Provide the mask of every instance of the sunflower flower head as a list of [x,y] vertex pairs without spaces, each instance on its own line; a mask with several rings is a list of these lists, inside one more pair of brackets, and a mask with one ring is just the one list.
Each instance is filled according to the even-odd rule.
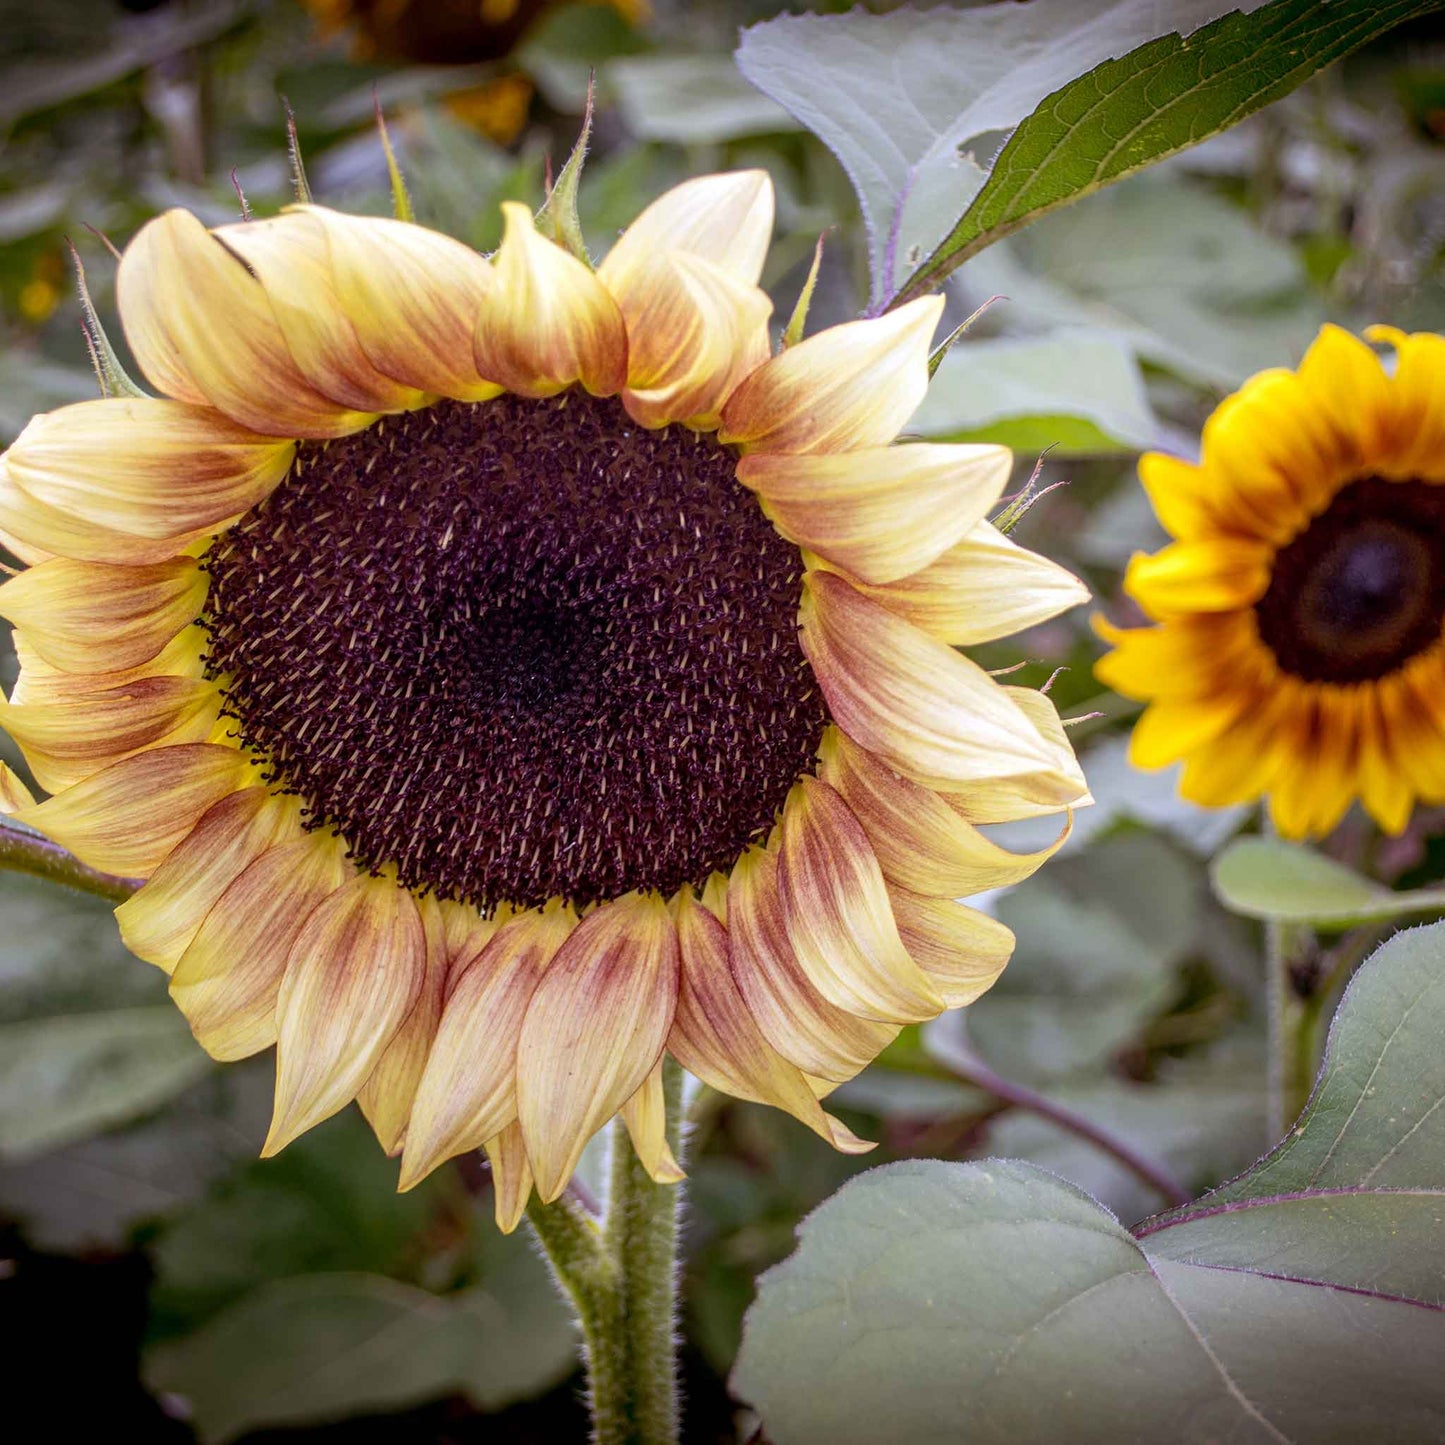
[[538,233],[525,207],[506,205],[504,243],[491,259],[419,226],[311,207],[211,231],[182,210],[149,222],[121,259],[118,302],[133,354],[160,397],[104,399],[35,418],[0,463],[0,530],[30,567],[0,588],[23,670],[0,715],[50,796],[18,814],[96,867],[145,881],[117,913],[128,947],[161,968],[199,1041],[219,1060],[278,1051],[271,1153],[356,1098],[409,1186],[451,1155],[483,1146],[494,1164],[499,1222],[513,1228],[534,1185],[544,1200],[563,1191],[589,1137],[619,1112],[655,1178],[679,1177],[664,1138],[660,1069],[665,1053],[712,1087],[783,1108],[843,1150],[867,1148],[819,1103],[910,1023],[973,1000],[999,975],[1013,944],[1007,929],[956,899],[1027,876],[1051,851],[1008,853],[980,825],[1067,810],[1087,793],[1049,699],[996,681],[954,648],[1004,636],[1082,600],[1080,584],[989,526],[1011,459],[999,446],[893,444],[925,391],[937,298],[824,331],[773,355],[761,271],[772,227],[772,187],[760,171],[689,180],[644,210],[596,270]]
[[1156,626],[1129,630],[1095,623],[1115,649],[1096,664],[1101,681],[1149,704],[1132,734],[1131,760],[1147,769],[1183,760],[1181,793],[1213,807],[1267,797],[1274,824],[1287,838],[1322,836],[1333,829],[1355,799],[1391,834],[1404,830],[1415,802],[1445,800],[1445,339],[1376,326],[1367,335],[1395,348],[1393,375],[1369,345],[1335,326],[1325,326],[1296,371],[1266,370],[1225,401],[1205,424],[1199,465],[1154,453],[1141,459],[1140,476],[1162,525],[1177,539],[1154,555],[1133,557],[1124,588]]

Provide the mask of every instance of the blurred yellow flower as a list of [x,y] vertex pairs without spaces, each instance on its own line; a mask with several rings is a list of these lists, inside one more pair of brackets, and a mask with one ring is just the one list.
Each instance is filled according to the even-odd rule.
[[1325,326],[1295,372],[1277,368],[1257,375],[1219,407],[1205,426],[1199,466],[1156,453],[1142,457],[1139,474],[1162,524],[1177,540],[1152,556],[1134,557],[1124,587],[1157,626],[1125,631],[1098,620],[1098,631],[1117,648],[1097,663],[1098,678],[1125,695],[1150,702],[1132,734],[1131,758],[1151,769],[1183,758],[1182,795],[1211,807],[1267,796],[1275,825],[1287,837],[1320,836],[1332,830],[1356,797],[1390,834],[1404,830],[1415,801],[1445,802],[1445,339],[1376,326],[1367,335],[1396,349],[1392,376],[1369,345],[1335,326]]

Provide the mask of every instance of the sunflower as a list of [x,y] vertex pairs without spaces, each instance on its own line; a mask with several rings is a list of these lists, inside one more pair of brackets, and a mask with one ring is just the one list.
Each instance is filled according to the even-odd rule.
[[619,1111],[654,1178],[678,1177],[663,1135],[660,1070],[665,1051],[707,1085],[785,1109],[843,1150],[867,1148],[818,1102],[871,1061],[904,1025],[976,998],[1005,966],[1011,934],[957,896],[1022,879],[1050,854],[1005,852],[979,825],[1063,811],[1086,796],[1082,776],[1048,698],[997,682],[952,646],[991,640],[1065,609],[1085,595],[1071,575],[1015,545],[984,520],[1009,475],[1009,453],[992,445],[890,445],[924,394],[939,298],[818,333],[771,355],[768,300],[757,285],[772,227],[772,186],[756,170],[689,180],[644,210],[596,269],[541,235],[525,206],[506,204],[504,242],[490,260],[424,227],[305,206],[212,231],[179,209],[146,224],[119,263],[118,302],[133,355],[163,397],[98,399],[35,418],[0,462],[0,528],[29,567],[0,588],[23,668],[2,721],[51,796],[18,815],[99,869],[146,881],[116,912],[130,950],[160,967],[202,1046],[223,1061],[277,1048],[277,1084],[268,1155],[356,1098],[408,1187],[448,1157],[484,1145],[496,1172],[499,1220],[512,1228],[533,1187],[548,1201],[564,1190],[588,1138]]
[[1180,792],[1191,801],[1217,807],[1267,796],[1274,825],[1286,837],[1322,836],[1334,828],[1356,797],[1387,833],[1403,831],[1415,801],[1445,800],[1445,339],[1376,326],[1366,335],[1395,349],[1393,375],[1369,345],[1335,326],[1325,326],[1295,372],[1279,368],[1261,373],[1221,404],[1205,425],[1199,465],[1156,453],[1142,457],[1139,474],[1161,523],[1177,540],[1155,554],[1131,559],[1124,589],[1158,626],[1124,630],[1096,620],[1101,635],[1116,647],[1096,664],[1099,679],[1124,694],[1150,703],[1132,733],[1131,759],[1150,769],[1184,759]]

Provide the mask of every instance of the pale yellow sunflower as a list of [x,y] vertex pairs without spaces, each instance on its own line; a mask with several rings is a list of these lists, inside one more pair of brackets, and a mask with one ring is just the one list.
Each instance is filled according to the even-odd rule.
[[1162,524],[1177,540],[1152,556],[1137,555],[1130,563],[1124,589],[1158,626],[1122,631],[1100,620],[1099,632],[1117,648],[1096,665],[1101,681],[1149,704],[1132,733],[1131,759],[1145,769],[1183,760],[1182,796],[1211,807],[1267,797],[1274,824],[1287,837],[1321,836],[1334,828],[1356,797],[1388,833],[1403,831],[1416,800],[1445,800],[1445,339],[1378,326],[1366,334],[1396,349],[1393,375],[1370,346],[1335,326],[1325,326],[1297,369],[1261,372],[1221,405],[1205,425],[1199,465],[1158,454],[1142,457],[1139,474]]
[[956,897],[1024,878],[1049,855],[1005,852],[978,825],[1062,811],[1086,796],[1083,779],[1049,699],[996,681],[957,650],[1052,616],[1085,596],[1070,574],[1016,546],[985,521],[1010,472],[1000,446],[891,444],[923,396],[941,299],[835,327],[771,355],[768,299],[757,285],[773,224],[772,186],[761,171],[689,180],[647,208],[595,269],[540,234],[525,206],[505,205],[505,241],[490,260],[421,226],[306,207],[214,230],[175,210],[144,226],[120,261],[119,307],[133,353],[164,399],[99,399],[35,418],[0,463],[0,526],[30,568],[0,588],[23,668],[1,717],[51,797],[18,814],[94,867],[147,881],[117,912],[128,947],[163,970],[199,1041],[219,1060],[278,1049],[271,1153],[356,1098],[409,1186],[448,1157],[483,1145],[497,1173],[499,1220],[514,1227],[534,1184],[546,1201],[563,1191],[590,1136],[620,1111],[655,1178],[677,1177],[663,1134],[660,1071],[665,1051],[709,1086],[784,1108],[843,1150],[867,1148],[818,1103],[912,1022],[975,999],[1008,959],[1010,932]]

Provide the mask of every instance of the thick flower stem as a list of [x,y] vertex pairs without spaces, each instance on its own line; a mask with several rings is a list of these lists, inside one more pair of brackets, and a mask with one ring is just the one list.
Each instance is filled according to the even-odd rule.
[[[612,1175],[606,1224],[600,1225],[571,1192],[549,1206],[531,1201],[528,1217],[560,1284],[574,1306],[584,1338],[594,1445],[675,1445],[679,1435],[676,1366],[677,1219],[680,1195],[676,1186],[656,1184],[643,1169],[619,1121],[614,1126]],[[669,1059],[664,1072],[669,1144],[679,1153],[681,1072]]]
[[1266,925],[1266,1011],[1268,1035],[1267,1118],[1269,1140],[1281,1139],[1303,1108],[1312,1086],[1313,1064],[1311,1045],[1312,1023],[1308,1009],[1295,986],[1292,970],[1303,938],[1299,926],[1270,920]]
[[23,830],[11,822],[0,820],[0,870],[24,873],[95,895],[117,904],[123,902],[139,887],[136,881],[118,877],[89,868],[60,846],[36,834]]

